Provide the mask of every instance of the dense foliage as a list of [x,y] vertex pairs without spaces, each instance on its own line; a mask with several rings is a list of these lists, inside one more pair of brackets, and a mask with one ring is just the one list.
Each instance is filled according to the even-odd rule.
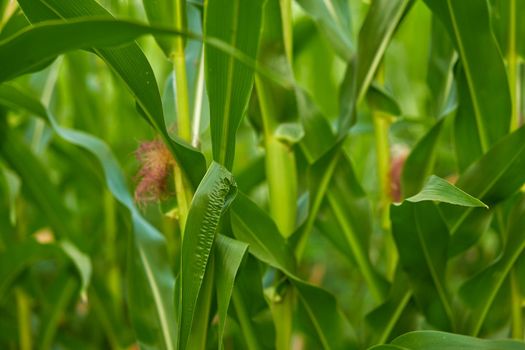
[[0,0],[0,349],[8,349],[312,349],[525,349],[523,315],[525,296],[525,138],[523,96],[525,44],[525,1],[513,0]]

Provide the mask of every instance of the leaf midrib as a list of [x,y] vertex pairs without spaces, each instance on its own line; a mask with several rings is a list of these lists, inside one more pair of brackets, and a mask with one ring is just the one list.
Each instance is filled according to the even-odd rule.
[[[228,149],[229,135],[228,131],[230,122],[230,114],[231,110],[233,82],[234,66],[234,59],[232,55],[228,55],[227,85],[226,90],[226,100],[224,106],[222,118],[223,120],[220,149],[219,160],[221,164],[226,164],[227,154]],[[236,47],[237,40],[238,22],[240,4],[240,0],[234,0],[233,8],[234,6],[232,33],[229,43],[232,47]]]

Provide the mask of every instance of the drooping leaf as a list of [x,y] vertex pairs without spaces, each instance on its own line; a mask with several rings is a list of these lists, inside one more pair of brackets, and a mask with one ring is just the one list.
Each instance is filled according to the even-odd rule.
[[198,188],[192,201],[182,243],[180,284],[181,294],[179,303],[180,313],[179,347],[184,349],[188,342],[195,315],[196,304],[207,268],[212,246],[216,236],[220,218],[235,196],[236,192],[235,182],[230,172],[217,163],[212,163]]
[[132,219],[134,234],[130,251],[134,253],[130,259],[128,289],[130,301],[130,309],[131,317],[139,342],[146,348],[160,348],[169,350],[175,348],[175,337],[173,331],[176,327],[176,320],[173,303],[174,285],[174,278],[170,270],[169,263],[167,258],[164,237],[150,224],[144,219],[135,205],[132,197],[127,188],[126,182],[116,160],[108,146],[103,142],[91,135],[82,132],[60,127],[55,120],[38,101],[16,89],[5,84],[0,86],[0,101],[12,107],[22,108],[48,121],[59,136],[69,142],[85,149],[94,155],[101,163],[108,187],[114,197],[130,211]]
[[346,75],[342,88],[342,103],[339,120],[339,126],[338,130],[340,135],[344,135],[355,122],[355,111],[356,107],[363,99],[373,79],[382,57],[394,32],[411,2],[410,0],[379,0],[372,3],[359,33],[356,58],[354,64],[349,64]]
[[476,198],[463,191],[459,188],[453,185],[447,181],[433,174],[427,181],[420,192],[406,199],[406,200],[410,202],[433,201],[447,203],[467,207],[484,207],[488,209],[488,206]]
[[[244,115],[253,85],[254,76],[253,69],[245,66],[236,61],[232,56],[228,55],[214,47],[206,45],[205,53],[206,57],[206,83],[210,107],[210,125],[214,159],[228,168],[232,168],[234,157],[236,132]],[[239,0],[216,0],[207,2],[204,36],[211,36],[223,41],[238,49],[254,60],[257,56],[262,11],[264,0],[243,1]]]
[[[67,22],[58,22],[54,25],[49,25],[58,37],[46,37],[35,42],[44,43],[64,43],[58,45],[61,51],[52,53],[52,58],[67,50],[95,47],[94,52],[98,55],[122,78],[137,101],[139,111],[145,116],[147,121],[158,131],[175,157],[181,164],[194,188],[196,188],[205,171],[206,164],[203,155],[178,139],[171,139],[167,131],[162,106],[160,95],[153,71],[143,52],[136,43],[130,43],[140,35],[152,33],[147,27],[132,29],[126,33],[126,29],[107,29],[104,33],[90,28],[98,28],[96,24],[84,24],[85,30],[76,37]],[[18,2],[29,20],[34,23],[47,20],[66,19],[70,22],[78,21],[82,23],[82,19],[74,20],[75,18],[85,16],[107,17],[109,22],[112,17],[110,13],[94,0],[81,0],[74,2],[63,0],[42,0],[34,1],[22,0]],[[118,48],[96,48],[97,45],[86,45],[82,38],[87,36],[96,41],[96,35],[104,37],[123,36],[122,40],[111,39],[116,45],[127,43],[131,44]],[[45,53],[47,47],[53,49],[53,45],[41,45]],[[36,28],[37,34],[40,30],[47,31],[46,26],[42,25],[43,29]],[[31,54],[38,54],[38,51],[30,50]],[[10,56],[19,57],[11,51]],[[14,70],[10,70],[9,74],[15,74]],[[32,62],[30,57],[24,57]],[[35,48],[31,43],[30,47]],[[75,22],[71,25],[75,27]]]
[[239,193],[232,205],[231,210],[231,219],[234,236],[239,240],[248,244],[250,253],[262,261],[268,264],[290,273],[294,273],[295,269],[295,263],[293,257],[288,245],[279,232],[274,222],[259,207],[243,194]]
[[[293,254],[288,251],[288,247],[279,233],[275,224],[268,216],[244,195],[239,194],[232,205],[232,226],[236,238],[249,244],[249,252],[259,259],[279,269],[286,274],[299,293],[302,302],[307,309],[312,322],[316,325],[316,331],[321,343],[329,348],[338,348],[345,343],[340,342],[345,336],[339,332],[349,327],[346,320],[342,315],[333,296],[322,289],[311,285],[304,282],[295,275],[294,270]],[[335,327],[330,326],[326,323],[328,319],[335,323]]]

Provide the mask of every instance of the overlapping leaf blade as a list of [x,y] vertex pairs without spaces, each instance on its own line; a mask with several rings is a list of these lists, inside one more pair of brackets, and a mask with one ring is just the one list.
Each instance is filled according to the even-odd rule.
[[[463,68],[459,78],[463,83],[459,84],[460,108],[456,117],[456,147],[460,160],[460,167],[463,169],[475,160],[481,150],[483,153],[509,132],[510,124],[511,104],[508,81],[503,61],[491,28],[488,3],[482,0],[454,1],[426,0],[427,4],[446,26],[456,46]],[[479,144],[479,150],[475,154],[471,146],[473,141]],[[485,69],[490,66],[490,70]]]
[[182,244],[180,285],[181,291],[179,306],[180,310],[179,347],[183,349],[186,347],[195,315],[197,301],[208,265],[208,261],[217,232],[218,226],[223,212],[233,199],[236,193],[236,186],[232,174],[219,164],[214,162],[209,168],[197,190],[193,199],[188,216],[186,227]]
[[471,313],[469,318],[470,334],[477,335],[488,312],[498,292],[502,287],[505,280],[509,274],[512,267],[514,265],[525,248],[525,201],[523,195],[518,200],[514,209],[511,214],[508,230],[508,235],[503,252],[497,261],[496,261],[463,284],[459,292],[465,302],[471,308]]
[[398,249],[401,265],[408,275],[415,298],[429,322],[441,329],[453,329],[455,325],[455,317],[452,310],[451,301],[445,279],[449,236],[446,225],[436,207],[434,203],[428,202],[415,203],[405,202],[400,206],[391,205],[392,232]]
[[[146,120],[159,132],[177,160],[181,163],[189,178],[194,188],[196,188],[205,171],[206,164],[203,156],[196,150],[186,145],[180,140],[172,140],[168,134],[165,123],[160,95],[153,71],[143,52],[135,42],[125,46],[116,48],[94,48],[95,53],[105,60],[108,65],[122,78],[136,99],[140,111],[146,116]],[[34,1],[20,0],[20,5],[31,22],[37,22],[56,19],[67,19],[70,23],[76,17],[91,16],[112,18],[111,14],[94,0],[81,0],[73,2],[65,0]],[[135,30],[111,30],[106,30],[101,36],[111,37],[114,32],[118,36],[126,32],[127,38],[121,38],[119,44],[129,43],[137,37],[148,33],[147,26],[143,27],[144,33],[140,34]],[[48,38],[50,42],[62,42],[72,34],[69,28],[57,33],[58,38]],[[73,37],[74,46],[67,49],[90,48],[78,38]],[[89,36],[92,28],[97,28],[97,24],[88,25],[86,32],[80,34]],[[44,43],[44,50],[48,41],[41,40],[37,43]],[[129,38],[130,33],[135,31],[135,37]],[[54,53],[55,56],[63,51]],[[66,22],[61,24],[67,26]],[[28,51],[33,54],[33,50]],[[11,51],[10,55],[15,55]],[[92,33],[96,34],[96,30]]]
[[341,112],[339,120],[339,134],[344,135],[355,122],[355,109],[365,96],[380,63],[382,57],[394,32],[411,2],[410,0],[380,0],[372,2],[368,13],[359,33],[356,58],[354,63],[349,64],[344,82],[342,88],[342,100]]
[[222,344],[228,309],[232,295],[235,281],[237,274],[248,248],[247,244],[222,235],[218,235],[216,240],[215,261],[218,309],[219,322],[218,339],[218,343]]

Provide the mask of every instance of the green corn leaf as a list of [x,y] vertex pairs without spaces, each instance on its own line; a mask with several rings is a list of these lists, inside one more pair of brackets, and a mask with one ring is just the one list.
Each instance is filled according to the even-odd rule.
[[249,244],[249,252],[260,260],[279,269],[287,275],[290,281],[295,287],[312,323],[314,324],[317,336],[326,349],[337,349],[346,344],[341,340],[348,336],[349,323],[341,312],[334,297],[323,289],[311,285],[303,281],[295,275],[294,270],[293,254],[289,253],[287,244],[279,233],[275,224],[268,215],[259,208],[244,195],[239,194],[232,205],[231,211],[233,232],[236,238]]
[[525,349],[525,343],[519,341],[509,340],[488,340],[475,338],[462,335],[436,331],[415,331],[403,335],[395,339],[391,345],[381,345],[370,348],[370,350],[388,350],[393,349],[416,350],[439,350],[443,349],[452,350],[490,350],[494,349],[503,350],[521,350]]
[[[7,97],[0,100],[7,105],[25,109],[35,115],[48,121],[59,136],[69,142],[85,149],[98,158],[103,169],[108,188],[116,199],[130,211],[132,219],[134,234],[130,251],[129,282],[128,288],[131,317],[139,342],[146,348],[175,349],[175,337],[173,331],[176,327],[176,320],[173,303],[174,285],[174,279],[168,263],[164,238],[155,228],[144,219],[135,205],[117,161],[108,146],[100,140],[86,133],[60,127],[54,119],[38,101],[10,86],[0,85],[0,96]],[[40,186],[44,190],[50,187]]]
[[[509,89],[504,63],[492,30],[490,21],[488,3],[483,0],[456,1],[426,0],[427,4],[434,13],[445,25],[458,51],[463,70],[460,74],[460,82],[464,79],[463,83],[459,84],[460,108],[456,117],[456,150],[461,161],[460,165],[463,169],[476,159],[477,155],[469,145],[475,139],[479,145],[481,152],[485,152],[495,143],[508,133],[510,126],[511,104]],[[476,21],[469,20],[476,17]],[[462,105],[467,108],[462,110]]]
[[221,216],[235,196],[236,192],[236,186],[233,177],[229,171],[217,163],[212,163],[197,190],[193,199],[188,216],[186,227],[182,244],[180,288],[181,294],[179,303],[180,315],[179,348],[185,349],[194,320],[197,301],[208,265],[208,260],[217,231]]
[[[194,188],[196,188],[205,171],[206,164],[203,155],[177,138],[170,139],[163,114],[162,103],[153,71],[143,52],[135,42],[126,46],[115,48],[95,48],[94,52],[102,58],[123,80],[137,101],[139,111],[145,116],[147,121],[159,132],[169,149],[187,174]],[[59,43],[60,52],[56,52],[51,55],[53,57],[68,50],[94,47],[101,43],[88,46],[81,38],[86,37],[94,41],[101,40],[116,35],[111,40],[117,45],[131,42],[139,36],[153,32],[145,26],[124,24],[121,28],[108,28],[104,31],[95,30],[100,27],[94,23],[78,24],[85,27],[84,33],[74,33],[75,22],[71,26],[62,21],[50,26],[52,31],[57,29],[56,38],[46,36],[36,41],[31,41],[30,46],[32,48],[29,52],[34,55],[38,54],[38,46],[45,51],[53,46],[46,43]],[[85,16],[97,16],[97,18],[112,18],[111,14],[94,0],[80,0],[73,3],[66,0],[42,0],[34,1],[22,0],[18,2],[32,23],[48,20],[66,19],[70,22],[78,21],[82,23],[82,19],[75,20],[75,18]],[[26,54],[20,55],[10,51],[10,57],[23,57],[31,62],[42,58],[32,58]],[[33,28],[30,32],[47,31],[46,25],[42,25],[43,29]],[[15,71],[14,67],[9,71],[12,75]],[[34,42],[43,43],[35,47]],[[122,27],[136,27],[126,29]]]
[[225,325],[229,306],[233,291],[235,281],[237,274],[248,248],[247,244],[219,234],[216,239],[215,260],[215,272],[217,288],[217,296],[219,321],[218,342],[222,346]]
[[453,185],[447,181],[437,176],[432,175],[425,184],[420,192],[415,195],[405,199],[410,202],[433,201],[452,204],[467,207],[484,207],[488,209],[488,206],[476,198],[463,191],[459,188]]
[[342,105],[339,120],[339,135],[345,135],[348,130],[355,122],[355,108],[363,99],[373,79],[382,57],[403,15],[411,3],[411,0],[379,0],[372,3],[359,33],[356,57],[354,64],[349,64],[344,82],[342,88]]
[[320,32],[330,43],[339,56],[346,61],[350,60],[355,50],[351,37],[351,31],[350,14],[348,4],[343,1],[335,0],[322,1],[310,0],[298,0],[299,4],[315,22]]
[[426,180],[432,171],[436,157],[437,145],[444,121],[440,120],[435,124],[415,146],[407,158],[403,167],[401,179],[403,193],[405,197],[414,195],[420,191],[423,187],[425,178]]
[[[485,155],[473,164],[461,175],[456,184],[457,187],[482,201],[491,207],[515,193],[525,183],[525,174],[521,166],[525,160],[525,145],[523,141],[525,137],[525,126],[510,134],[491,148]],[[481,208],[465,208],[443,204],[439,206],[449,226],[451,235],[450,254],[454,256],[464,251],[478,240],[490,221],[491,212]]]
[[[165,27],[177,28],[175,25],[178,18],[175,17],[177,3],[181,3],[185,4],[185,1],[155,0],[144,0],[142,2],[147,16],[150,23],[157,25],[161,25]],[[176,42],[175,38],[162,37],[156,36],[155,39],[163,51],[166,57],[170,58],[170,56],[174,53]],[[184,15],[180,17],[182,26],[178,28],[185,28],[185,18],[186,13],[182,13]]]
[[237,321],[241,329],[243,341],[242,348],[246,348],[250,350],[257,349],[276,349],[276,336],[275,325],[271,323],[269,313],[268,300],[263,293],[261,263],[251,255],[247,255],[238,273],[235,284],[232,299],[232,304],[230,316]]
[[[206,83],[210,108],[210,125],[214,159],[231,170],[233,164],[235,148],[235,135],[245,112],[252,88],[254,78],[253,69],[245,66],[236,61],[232,56],[228,55],[214,47],[206,45],[205,53],[206,59]],[[204,31],[206,36],[211,36],[223,41],[238,49],[255,60],[258,48],[264,0],[243,1],[239,0],[214,0],[207,3]]]
[[262,261],[268,264],[293,274],[295,270],[295,263],[289,246],[279,232],[274,222],[254,203],[249,198],[240,192],[231,207],[231,219],[234,236],[239,240],[248,244],[250,253]]
[[428,202],[412,203],[404,201],[400,206],[391,205],[390,212],[392,224],[392,232],[399,254],[400,263],[409,277],[414,296],[429,323],[442,329],[455,329],[455,319],[448,290],[445,279],[445,270],[446,266],[449,236],[446,225],[434,203]]
[[525,248],[525,200],[522,194],[510,216],[510,223],[508,229],[507,239],[501,256],[492,264],[481,271],[462,285],[459,293],[471,311],[469,318],[470,329],[469,334],[476,336],[480,330],[488,312],[510,271]]

